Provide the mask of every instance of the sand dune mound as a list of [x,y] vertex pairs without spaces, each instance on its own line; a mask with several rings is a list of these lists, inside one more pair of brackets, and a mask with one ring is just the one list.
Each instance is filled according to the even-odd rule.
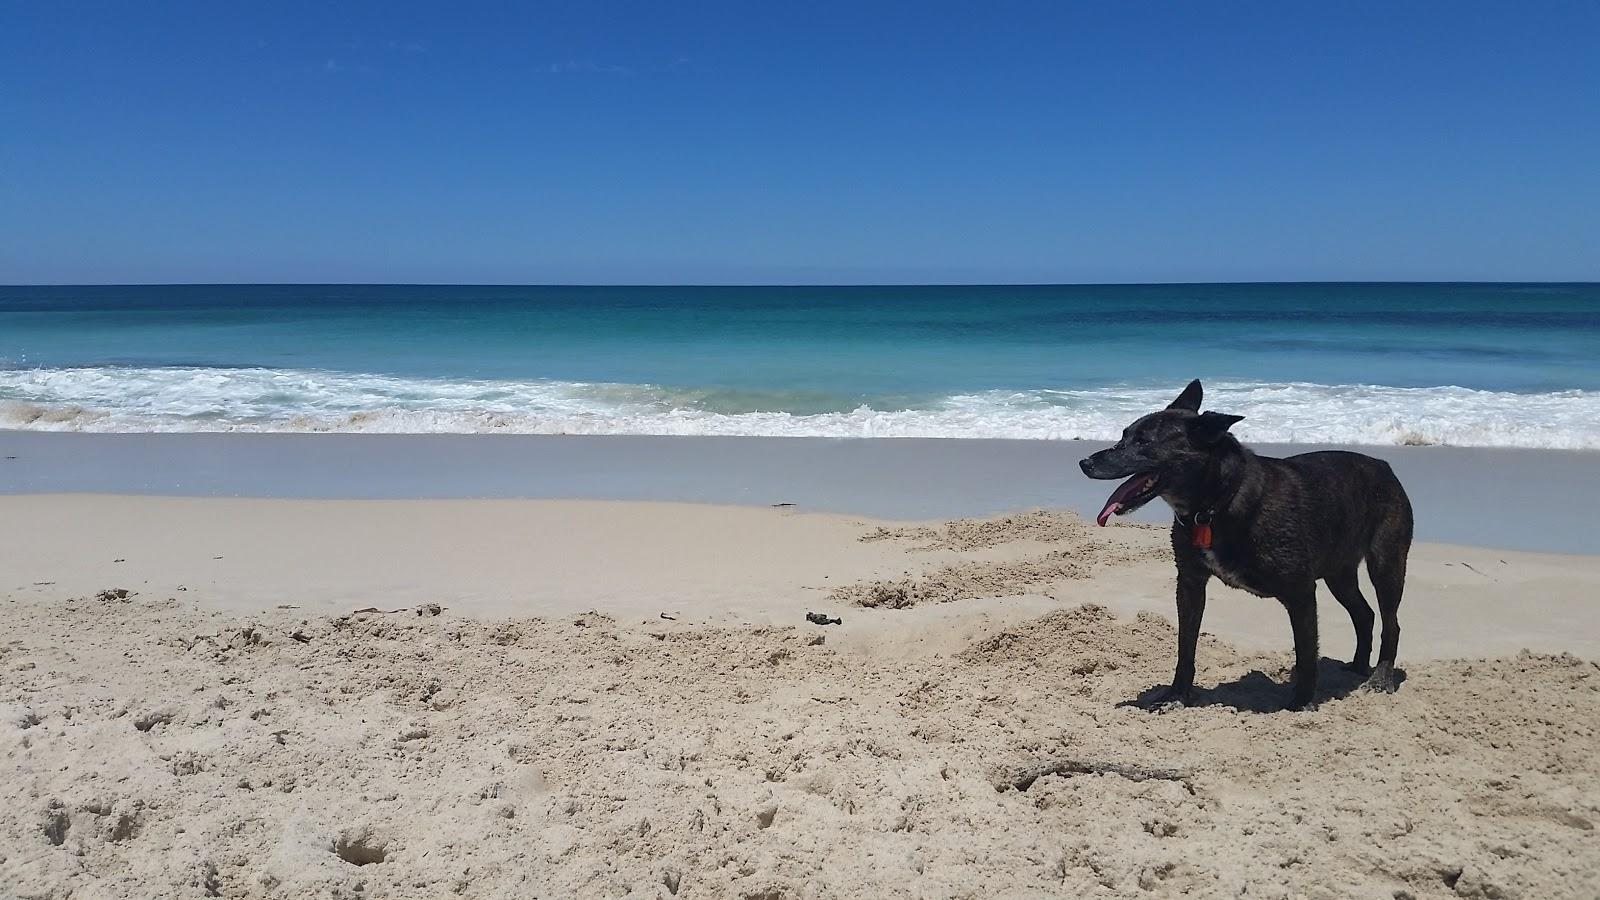
[[[1165,529],[1141,524],[1111,532],[1099,529],[1072,513],[1041,510],[995,518],[954,520],[940,526],[880,527],[859,538],[866,542],[892,541],[906,544],[907,563],[921,568],[903,577],[867,580],[833,589],[831,596],[836,600],[862,606],[896,609],[922,604],[1046,592],[1053,583],[1090,577],[1096,570],[1159,557],[1165,547]],[[944,558],[962,554],[956,560],[930,565],[925,555],[933,551],[953,551]],[[998,548],[1012,551],[975,557],[974,552]]]
[[[982,549],[1022,541],[1054,543],[1095,541],[1098,527],[1073,513],[1059,510],[1036,509],[1019,513],[987,518],[968,518],[949,521],[939,526],[910,526],[895,528],[881,526],[861,536],[862,542],[895,541],[914,543],[913,550],[967,550]],[[1119,530],[1166,533],[1167,527],[1140,523],[1119,523]]]
[[940,526],[911,526],[900,528],[880,527],[862,536],[860,540],[867,542],[890,540],[914,543],[917,550],[973,550],[1026,540],[1048,543],[1085,540],[1092,536],[1094,526],[1072,513],[1038,509],[1020,513],[990,518],[971,518],[949,521]]
[[204,612],[190,602],[133,596],[127,602],[0,600],[0,883],[15,897],[867,897],[1081,896],[1086,897],[1583,897],[1600,881],[1599,668],[1565,655],[1413,665],[1399,694],[1378,696],[1335,684],[1315,712],[1256,712],[1283,701],[1285,656],[1247,656],[1212,640],[1202,644],[1203,705],[1158,715],[1129,704],[1170,673],[1171,626],[1154,615],[1122,620],[1094,606],[1061,611],[984,635],[953,656],[890,660],[814,642],[815,628],[624,627],[603,614],[487,622],[405,611],[303,619],[286,610],[242,619]]

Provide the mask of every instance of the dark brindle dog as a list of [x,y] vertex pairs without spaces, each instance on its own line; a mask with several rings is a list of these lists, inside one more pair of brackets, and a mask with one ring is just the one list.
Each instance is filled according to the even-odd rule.
[[[1397,619],[1413,530],[1412,506],[1388,463],[1362,454],[1339,451],[1312,452],[1283,459],[1256,456],[1227,432],[1242,417],[1201,411],[1202,385],[1196,379],[1167,409],[1141,417],[1126,428],[1118,444],[1080,461],[1081,470],[1093,479],[1128,478],[1113,492],[1096,521],[1103,526],[1112,514],[1125,515],[1160,495],[1176,514],[1171,533],[1177,568],[1178,660],[1172,685],[1155,701],[1160,704],[1191,700],[1196,646],[1206,600],[1206,585],[1212,574],[1231,586],[1280,601],[1289,613],[1296,650],[1291,709],[1301,709],[1315,701],[1318,653],[1315,581],[1321,578],[1353,620],[1356,652],[1347,669],[1369,675],[1368,686],[1391,692],[1395,686],[1393,670],[1400,630]],[[1360,590],[1356,573],[1363,558],[1375,589],[1383,626],[1377,669],[1370,669],[1374,614]]]

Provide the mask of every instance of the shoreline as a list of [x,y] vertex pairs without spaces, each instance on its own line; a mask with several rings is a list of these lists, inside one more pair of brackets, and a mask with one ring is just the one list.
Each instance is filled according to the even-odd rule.
[[[1106,442],[915,438],[866,439],[650,436],[255,434],[103,434],[0,431],[0,496],[64,493],[347,499],[437,499],[498,498],[659,501],[762,507],[788,502],[800,510],[913,521],[980,516],[1043,507],[1094,515],[1111,486],[1082,477],[1075,462]],[[1390,447],[1250,444],[1259,454],[1279,456],[1319,449],[1350,449],[1390,461],[1414,501],[1418,541],[1557,553],[1600,554],[1600,535],[1592,526],[1592,510],[1600,507],[1600,454],[1577,450],[1438,447]],[[1164,505],[1154,502],[1128,520],[1158,523],[1169,521]]]

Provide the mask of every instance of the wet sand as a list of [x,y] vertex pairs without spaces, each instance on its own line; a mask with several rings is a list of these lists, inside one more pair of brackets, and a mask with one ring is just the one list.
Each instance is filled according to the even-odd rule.
[[[1042,506],[1095,514],[1111,487],[1082,477],[1076,460],[1106,445],[1096,442],[973,440],[476,435],[225,434],[97,434],[0,431],[0,494],[65,492],[305,498],[516,498],[647,500],[764,506],[789,501],[808,511],[915,520],[988,515]],[[1600,553],[1600,532],[1590,520],[1600,505],[1600,454],[1578,451],[1430,447],[1351,447],[1390,460],[1416,503],[1419,540],[1567,553]],[[1253,444],[1264,455],[1286,455],[1324,447]],[[1166,520],[1165,508],[1153,503],[1138,518],[1153,522]]]

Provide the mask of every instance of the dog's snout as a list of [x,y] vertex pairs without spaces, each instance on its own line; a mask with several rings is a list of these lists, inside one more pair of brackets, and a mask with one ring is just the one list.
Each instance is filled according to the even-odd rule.
[[1092,464],[1092,458],[1085,458],[1080,460],[1079,465],[1080,469],[1086,474],[1090,474],[1093,463]]

